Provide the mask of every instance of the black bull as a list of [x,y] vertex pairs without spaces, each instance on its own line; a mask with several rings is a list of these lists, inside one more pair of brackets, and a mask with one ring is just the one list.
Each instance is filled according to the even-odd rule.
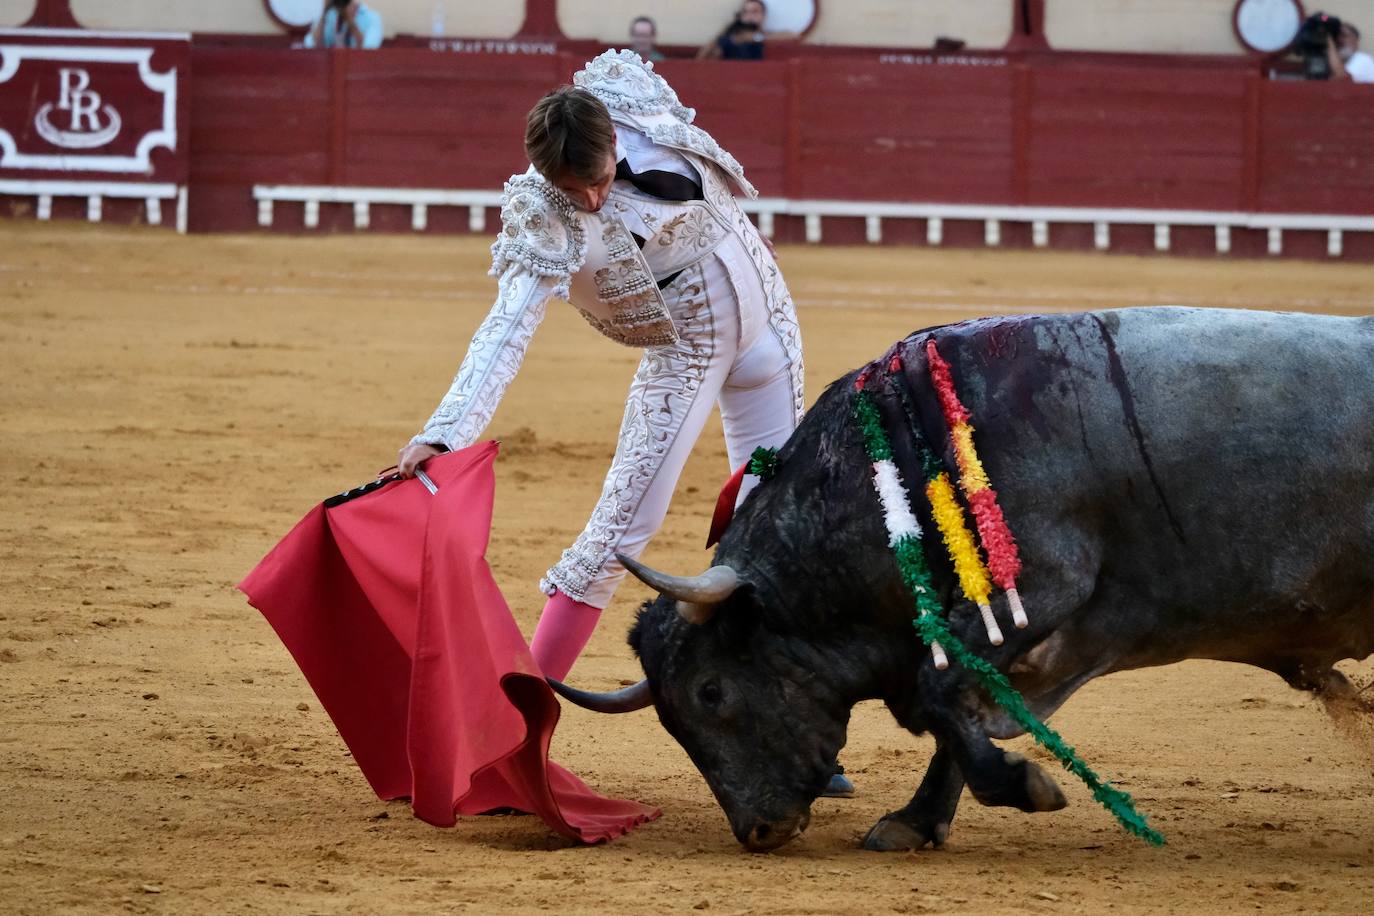
[[[949,469],[954,467],[945,425],[928,376],[924,342],[934,337],[974,421],[976,445],[1019,544],[1024,567],[1019,583],[1031,625],[1014,630],[998,604],[1006,642],[991,648],[975,606],[956,593],[948,563],[928,532],[928,551],[953,632],[1010,676],[1038,716],[1048,716],[1085,682],[1111,672],[1203,658],[1247,663],[1272,671],[1293,686],[1331,697],[1355,694],[1333,663],[1374,652],[1374,319],[1154,308],[973,321],[919,332],[898,344],[919,424]],[[755,851],[779,846],[801,832],[844,744],[850,709],[859,700],[881,698],[904,728],[936,738],[936,751],[912,801],[880,819],[863,842],[871,850],[909,849],[944,842],[964,784],[981,803],[1044,812],[1066,803],[1056,784],[1034,764],[991,743],[1019,732],[957,665],[939,672],[912,630],[913,600],[898,576],[853,410],[853,373],[825,391],[780,454],[780,470],[742,504],[706,576],[675,578],[629,564],[662,595],[644,606],[629,638],[647,674],[645,682],[614,695],[565,693],[604,712],[654,703],[662,722],[700,768],[741,842]],[[879,360],[873,386],[922,525],[933,533],[903,415]]]

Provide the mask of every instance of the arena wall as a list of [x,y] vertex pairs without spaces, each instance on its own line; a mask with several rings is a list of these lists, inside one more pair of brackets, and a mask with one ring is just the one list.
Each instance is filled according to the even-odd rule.
[[957,3],[907,2],[900,0],[827,0],[823,5],[815,28],[807,37],[807,43],[862,46],[867,45],[932,47],[939,36],[963,40],[969,48],[997,49],[1010,39],[1013,16],[1011,3],[1006,0],[963,0]]
[[573,39],[593,39],[601,43],[622,46],[626,39],[630,20],[639,15],[648,15],[656,21],[660,43],[674,45],[701,45],[713,38],[739,7],[737,0],[697,0],[691,3],[669,0],[559,0],[557,7],[558,23],[564,34]]
[[[268,13],[262,0],[242,0],[232,3],[192,0],[169,4],[161,0],[129,0],[113,4],[105,0],[71,0],[71,8],[77,20],[86,28],[139,30],[156,29],[184,30],[206,33],[281,35],[282,29]],[[518,31],[525,15],[524,4],[520,2],[473,2],[469,0],[443,0],[446,34],[470,37],[509,37]],[[434,6],[432,0],[373,0],[371,5],[381,13],[388,38],[400,34],[431,35]]]
[[[658,65],[686,103],[700,107],[699,121],[744,163],[764,198],[750,205],[760,226],[783,241],[963,244],[1374,258],[1374,120],[1349,116],[1374,102],[1374,87],[1268,80],[1261,60],[1241,55],[1112,55],[1037,49],[936,54],[914,48],[850,47],[741,64],[670,59]],[[18,218],[150,219],[175,201],[178,225],[200,230],[364,230],[488,232],[495,223],[501,184],[525,163],[520,143],[524,112],[549,87],[563,81],[603,44],[593,39],[447,42],[399,41],[376,52],[289,51],[278,28],[271,43],[198,38],[157,52],[150,74],[177,70],[177,142],[154,150],[155,169],[142,175],[89,171],[45,173],[0,162],[0,211]],[[0,127],[31,145],[36,94],[0,87]],[[129,114],[112,73],[96,73],[78,88]],[[74,43],[70,31],[12,33],[11,41]],[[58,64],[49,61],[49,82],[33,92],[56,94]],[[121,39],[93,32],[91,45],[117,48]],[[151,16],[152,5],[129,3],[122,10]],[[144,27],[178,24],[144,18]],[[134,33],[123,44],[147,43]]]
[[1054,49],[1126,52],[1208,54],[1237,54],[1244,50],[1235,37],[1231,23],[1234,0],[1051,0],[1047,3],[1045,27],[1048,42]]
[[[1009,0],[967,0],[957,3],[912,2],[908,0],[821,0],[819,16],[806,38],[807,44],[930,47],[938,36],[957,38],[976,48],[1001,48],[1010,37],[1013,8]],[[571,38],[592,38],[608,44],[623,43],[630,21],[639,14],[652,16],[658,24],[660,42],[667,44],[700,45],[712,39],[731,18],[739,5],[738,0],[701,0],[687,5],[678,0],[559,0],[558,19],[563,32]]]
[[[979,59],[873,61],[819,57],[750,64],[750,77],[721,92],[722,64],[671,59],[658,65],[686,103],[701,105],[698,121],[741,159],[765,200],[769,231],[784,241],[899,242],[1321,256],[1374,257],[1374,227],[1349,231],[1374,210],[1374,161],[1351,153],[1374,142],[1374,125],[1338,115],[1372,94],[1366,87],[1271,82],[1251,68],[1058,62],[1052,55],[995,55]],[[200,47],[194,54],[191,228],[303,230],[489,231],[496,219],[497,187],[524,163],[520,142],[522,113],[549,86],[568,79],[580,56],[436,55],[423,48],[329,55]],[[1277,236],[1265,216],[1295,214]],[[425,189],[464,191],[450,206]],[[412,203],[429,201],[421,224]]]
[[126,30],[280,34],[280,29],[260,0],[242,0],[232,3],[199,1],[170,3],[160,0],[122,0],[113,3],[108,0],[70,0],[72,14],[83,27],[98,30]]
[[[518,32],[525,18],[524,4],[519,2],[472,2],[468,0],[444,0],[444,21],[443,34],[475,38],[508,38]],[[407,33],[417,35],[431,35],[433,31],[433,4],[424,0],[408,0],[388,10],[385,20],[389,34]]]
[[[1049,45],[1056,50],[1132,53],[1233,55],[1247,52],[1234,33],[1231,19],[1236,0],[1046,0],[1045,31]],[[1309,2],[1304,6],[1310,14],[1318,9],[1359,23],[1362,19],[1368,23],[1367,29],[1374,29],[1374,5],[1367,0],[1333,0],[1329,2]]]
[[0,28],[10,28],[19,26],[28,21],[36,7],[36,0],[0,0]]
[[[1234,0],[1044,0],[1044,33],[1050,47],[1066,51],[1156,54],[1233,55],[1246,53],[1231,29]],[[886,47],[931,47],[938,36],[956,38],[977,49],[1001,49],[1013,36],[1014,0],[967,0],[958,3],[904,0],[820,0],[820,13],[805,43],[811,46]],[[684,47],[700,45],[715,35],[739,5],[733,0],[565,0],[547,0],[556,11],[556,24],[568,38],[623,44],[629,22],[635,15],[648,14],[658,21],[662,44]],[[158,0],[71,0],[70,7],[78,22],[92,29],[182,30],[200,33],[282,35],[260,0],[185,0],[171,4]],[[517,0],[443,0],[445,36],[506,39],[515,35],[525,18],[526,4]],[[373,5],[382,13],[388,36],[431,36],[434,0],[374,0]],[[1366,25],[1374,33],[1374,9],[1367,0],[1334,0],[1320,4],[1321,9]],[[0,0],[0,27],[12,27],[28,20],[37,0]]]

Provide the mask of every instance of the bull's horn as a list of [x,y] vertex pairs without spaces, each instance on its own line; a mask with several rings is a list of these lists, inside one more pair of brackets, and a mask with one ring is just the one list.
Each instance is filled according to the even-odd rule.
[[547,682],[554,691],[576,705],[594,711],[604,713],[624,713],[636,711],[650,706],[653,702],[647,680],[642,680],[633,685],[614,692],[598,693],[573,688],[553,678],[546,678]]
[[700,605],[713,605],[725,600],[736,590],[739,584],[738,574],[729,566],[720,565],[711,567],[703,573],[694,577],[678,577],[659,572],[629,557],[617,553],[617,559],[638,579],[662,594],[684,602]]

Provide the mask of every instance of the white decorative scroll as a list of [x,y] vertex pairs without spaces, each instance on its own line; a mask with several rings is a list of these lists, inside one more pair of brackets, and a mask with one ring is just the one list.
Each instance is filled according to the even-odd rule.
[[[91,171],[129,173],[147,173],[152,171],[151,154],[153,149],[162,147],[175,151],[177,143],[177,72],[175,67],[165,73],[154,73],[151,68],[152,48],[98,47],[0,44],[0,85],[15,77],[24,60],[45,60],[66,63],[120,63],[137,65],[139,74],[145,86],[162,96],[162,123],[158,129],[144,134],[132,156],[41,154],[21,153],[11,132],[0,126],[0,167],[70,171]],[[38,132],[53,143],[46,121],[37,125]],[[103,108],[112,113],[117,124],[118,114],[108,105]],[[45,116],[49,109],[45,106],[38,111],[38,116]]]

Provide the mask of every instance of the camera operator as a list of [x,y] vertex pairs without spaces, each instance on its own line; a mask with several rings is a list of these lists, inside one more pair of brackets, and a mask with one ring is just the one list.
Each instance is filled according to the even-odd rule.
[[320,18],[305,37],[304,46],[308,48],[333,48],[337,47],[373,49],[381,45],[383,37],[383,25],[380,15],[358,0],[328,0]]
[[1374,57],[1359,50],[1360,32],[1355,26],[1348,22],[1341,22],[1338,40],[1328,33],[1326,51],[1332,80],[1350,80],[1357,83],[1374,83]]
[[765,39],[784,40],[797,38],[793,33],[765,32],[766,4],[761,0],[744,0],[735,17],[713,41],[703,46],[698,52],[697,59],[763,60]]

